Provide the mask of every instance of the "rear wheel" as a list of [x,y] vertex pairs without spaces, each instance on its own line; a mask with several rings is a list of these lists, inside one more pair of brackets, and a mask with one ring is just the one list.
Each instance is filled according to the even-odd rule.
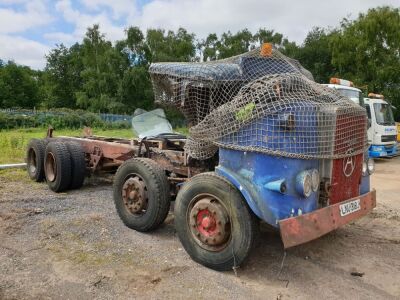
[[71,142],[70,142],[66,144],[70,155],[71,161],[71,173],[72,175],[70,184],[69,188],[72,189],[78,189],[82,187],[84,181],[86,169],[85,154],[81,145],[77,143]]
[[114,179],[114,202],[119,216],[126,226],[139,231],[149,231],[158,227],[165,219],[168,213],[170,205],[170,195],[169,184],[164,170],[157,165],[154,161],[146,158],[134,158],[123,163],[119,168]]
[[240,265],[247,257],[252,248],[258,227],[257,218],[249,209],[241,194],[229,181],[212,173],[205,173],[193,177],[189,182],[185,184],[177,196],[175,206],[175,226],[181,243],[192,259],[210,268],[221,271],[228,270]]
[[31,139],[28,145],[27,150],[26,158],[27,168],[28,174],[31,179],[37,182],[43,181],[45,177],[44,170],[44,160],[46,144],[43,140],[35,139]]
[[47,183],[50,189],[56,192],[62,192],[68,189],[70,185],[71,181],[71,160],[69,152],[66,145],[60,142],[51,142],[46,146],[45,156],[45,160],[44,164],[45,168],[45,175]]

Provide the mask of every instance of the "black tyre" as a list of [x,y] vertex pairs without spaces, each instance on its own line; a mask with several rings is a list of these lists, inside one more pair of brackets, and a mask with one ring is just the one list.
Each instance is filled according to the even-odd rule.
[[170,206],[170,193],[169,184],[164,170],[157,165],[154,161],[146,158],[135,158],[124,162],[119,168],[114,179],[114,202],[119,216],[126,226],[135,230],[144,232],[152,230],[162,224],[167,216]]
[[46,144],[43,140],[35,139],[31,139],[28,145],[27,150],[26,157],[27,169],[29,177],[33,180],[37,182],[43,181],[45,177],[44,170],[44,160]]
[[205,266],[220,271],[225,271],[241,265],[251,251],[258,229],[258,218],[251,212],[241,194],[229,181],[213,173],[204,173],[195,176],[187,183],[183,187],[178,193],[175,204],[175,226],[180,240],[183,246],[192,259]]
[[86,169],[85,154],[83,149],[81,145],[77,143],[72,142],[68,142],[66,145],[68,149],[70,155],[71,161],[71,172],[72,176],[71,181],[69,187],[69,189],[78,189],[82,187],[85,177]]
[[47,183],[50,189],[55,192],[62,192],[68,189],[70,185],[71,181],[71,160],[69,152],[67,147],[64,143],[58,142],[49,142],[46,148],[45,155],[45,175]]

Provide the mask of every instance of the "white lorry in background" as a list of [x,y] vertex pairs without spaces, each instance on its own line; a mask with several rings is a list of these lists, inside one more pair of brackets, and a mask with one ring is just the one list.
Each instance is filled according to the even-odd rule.
[[387,157],[395,155],[397,152],[397,128],[394,119],[391,104],[384,100],[384,95],[369,93],[368,98],[364,98],[364,101],[368,116],[369,121],[368,136],[368,141],[370,145],[369,152],[369,157]]
[[329,84],[323,84],[328,87],[336,90],[342,95],[349,98],[356,103],[364,107],[364,98],[360,89],[354,87],[353,82],[347,80],[336,78],[331,78]]
[[391,105],[386,101],[382,95],[370,93],[368,98],[363,98],[362,91],[359,89],[354,87],[353,82],[347,80],[336,78],[330,78],[330,84],[325,84],[330,88],[337,90],[340,94],[349,98],[358,104],[366,108],[368,116],[368,131],[369,157],[373,158],[380,157],[386,157],[395,155],[397,152],[397,144],[396,139],[397,131],[394,120]]

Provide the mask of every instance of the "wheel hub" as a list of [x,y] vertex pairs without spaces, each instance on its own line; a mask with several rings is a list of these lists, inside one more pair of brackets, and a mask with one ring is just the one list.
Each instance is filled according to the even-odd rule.
[[230,236],[230,223],[229,216],[224,206],[216,199],[210,196],[202,198],[196,202],[190,211],[190,221],[189,221],[192,234],[196,241],[203,247],[207,249],[216,251],[223,247],[224,247]]
[[37,169],[37,160],[35,151],[32,149],[29,150],[28,158],[29,170],[31,174],[35,174]]
[[132,177],[127,179],[124,184],[122,190],[122,196],[124,203],[127,208],[132,214],[136,214],[142,212],[147,206],[147,198],[146,187],[144,183],[140,178],[136,177]]
[[56,180],[57,168],[56,161],[54,156],[53,153],[49,152],[47,155],[45,165],[45,169],[46,179],[51,182],[53,182]]

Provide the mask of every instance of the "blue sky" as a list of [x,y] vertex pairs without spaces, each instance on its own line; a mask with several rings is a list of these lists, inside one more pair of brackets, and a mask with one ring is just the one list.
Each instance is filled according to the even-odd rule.
[[0,59],[7,60],[13,60],[18,63],[40,69],[45,66],[45,56],[55,44],[63,43],[69,45],[82,39],[87,28],[95,23],[100,24],[101,31],[105,33],[107,38],[113,41],[124,38],[124,29],[130,26],[138,26],[144,30],[148,28],[162,28],[175,30],[181,26],[196,34],[197,38],[202,38],[212,31],[218,34],[228,30],[235,31],[246,28],[254,32],[261,27],[272,29],[282,33],[291,40],[301,43],[309,30],[314,26],[337,26],[343,17],[355,18],[361,12],[365,12],[369,8],[381,5],[400,6],[400,0],[337,0],[333,1],[309,0],[297,1],[287,0],[136,0],[0,0]]

